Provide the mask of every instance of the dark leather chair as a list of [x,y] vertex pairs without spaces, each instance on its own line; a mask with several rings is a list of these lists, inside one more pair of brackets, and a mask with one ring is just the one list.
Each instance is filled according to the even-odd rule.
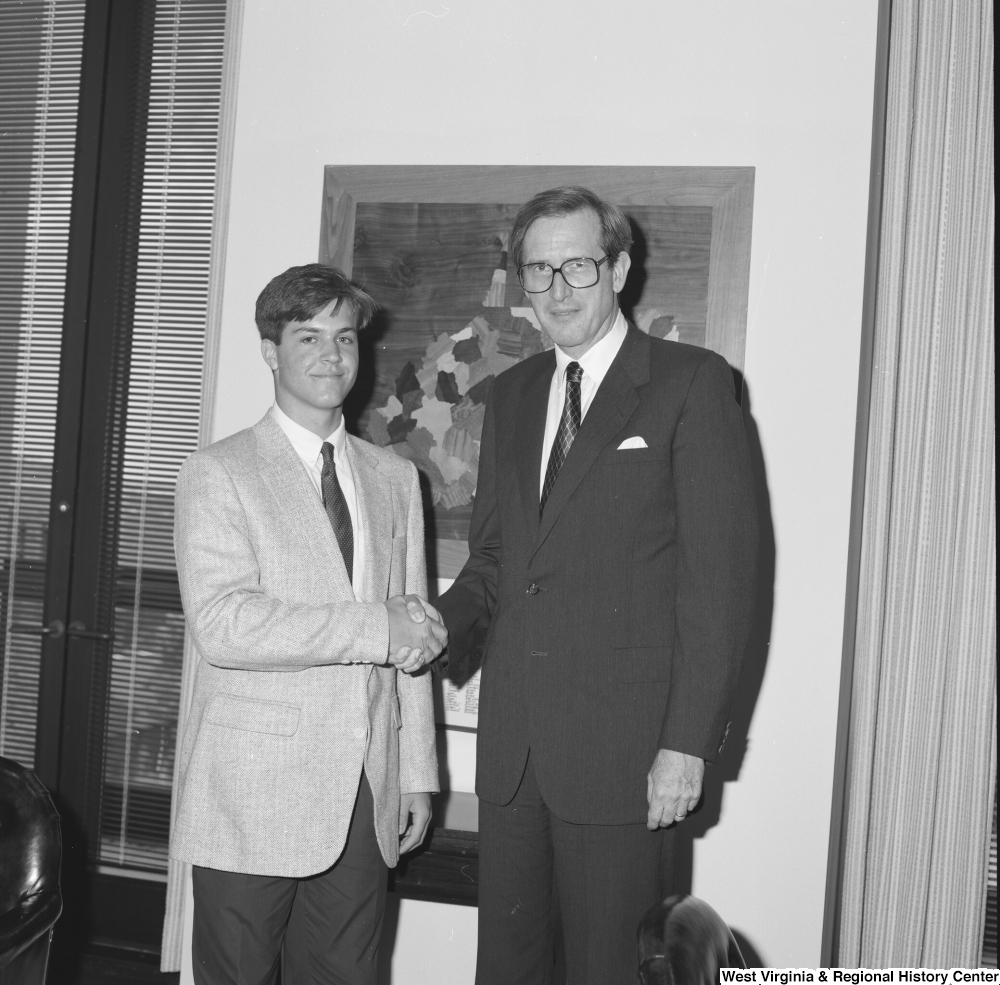
[[0,757],[0,985],[44,985],[52,931],[63,907],[59,881],[62,846],[59,816],[48,793],[34,774],[13,761]]
[[639,980],[642,985],[717,985],[720,968],[745,968],[743,957],[729,928],[719,915],[704,901],[688,895],[674,895],[655,905],[644,915],[638,930],[639,964]]

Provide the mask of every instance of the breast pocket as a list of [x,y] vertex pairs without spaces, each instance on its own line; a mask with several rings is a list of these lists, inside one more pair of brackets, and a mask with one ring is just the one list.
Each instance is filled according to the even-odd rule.
[[668,457],[666,449],[659,447],[645,447],[647,448],[616,449],[612,457],[606,460],[609,464],[620,464],[657,463],[664,464]]
[[283,703],[246,698],[227,694],[218,694],[213,697],[206,714],[206,721],[213,725],[250,732],[290,736],[297,731],[300,714],[299,707]]
[[661,446],[621,449],[610,443],[599,456],[594,467],[604,474],[608,471],[624,474],[640,470],[653,474],[649,469],[668,469],[670,464],[670,454],[668,448]]

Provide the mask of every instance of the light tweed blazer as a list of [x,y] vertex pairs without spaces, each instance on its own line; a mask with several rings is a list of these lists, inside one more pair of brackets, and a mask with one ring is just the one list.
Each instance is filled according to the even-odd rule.
[[176,819],[171,844],[172,857],[206,867],[261,875],[301,877],[326,870],[341,856],[363,766],[374,795],[377,839],[389,867],[397,863],[399,794],[438,790],[430,675],[407,676],[387,665],[388,617],[382,601],[401,593],[427,594],[422,511],[416,470],[410,462],[349,435],[347,443],[368,559],[356,600],[330,521],[303,464],[270,412],[259,423],[192,455],[181,469],[177,485],[175,547],[183,605],[197,656],[193,702],[182,744]]

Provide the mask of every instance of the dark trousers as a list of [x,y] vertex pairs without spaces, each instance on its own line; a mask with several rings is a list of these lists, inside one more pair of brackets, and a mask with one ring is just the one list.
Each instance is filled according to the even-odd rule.
[[659,899],[662,831],[649,832],[644,824],[611,826],[567,823],[548,810],[540,793],[530,758],[514,800],[503,807],[479,802],[479,940],[476,985],[548,985],[553,975],[553,945],[557,921],[561,921],[569,985],[620,985],[637,981],[637,927],[644,912]]
[[347,842],[342,855],[329,870],[306,878],[265,877],[193,866],[194,910],[193,947],[194,980],[199,985],[272,985],[281,964],[283,985],[376,985],[377,951],[381,931],[388,872],[375,838],[373,797],[367,779],[362,775]]

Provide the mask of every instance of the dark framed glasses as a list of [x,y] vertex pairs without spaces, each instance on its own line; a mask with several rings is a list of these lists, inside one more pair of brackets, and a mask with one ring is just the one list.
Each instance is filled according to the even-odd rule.
[[601,264],[611,258],[606,255],[599,259],[585,257],[571,258],[563,262],[558,268],[553,268],[549,263],[539,262],[524,264],[518,268],[518,277],[521,285],[526,293],[543,293],[549,290],[553,282],[555,274],[559,273],[568,287],[581,289],[596,285],[599,281]]

